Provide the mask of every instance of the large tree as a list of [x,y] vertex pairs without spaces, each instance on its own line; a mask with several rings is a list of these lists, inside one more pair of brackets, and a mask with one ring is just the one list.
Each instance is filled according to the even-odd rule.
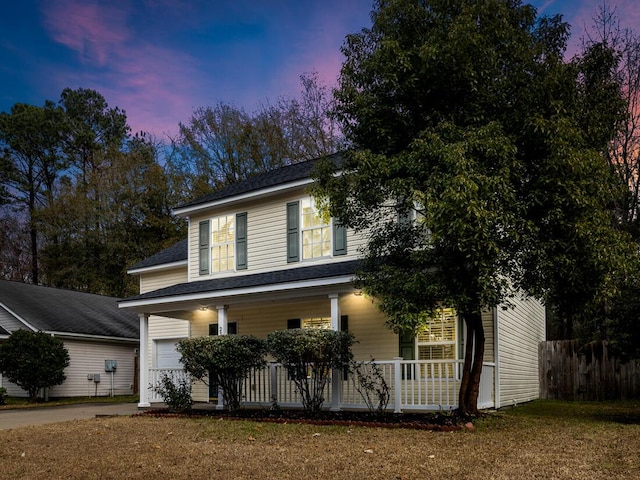
[[[543,299],[568,300],[561,305],[575,313],[581,302],[610,294],[612,271],[625,268],[623,254],[633,255],[626,237],[615,230],[611,205],[620,190],[602,155],[614,133],[618,117],[619,91],[602,87],[601,76],[611,71],[606,49],[594,50],[591,58],[567,63],[563,58],[569,28],[558,16],[537,18],[535,9],[516,0],[378,0],[372,13],[372,27],[348,36],[342,50],[345,56],[336,93],[336,110],[347,139],[355,147],[340,166],[325,165],[318,173],[316,195],[327,199],[330,213],[347,226],[366,232],[370,238],[359,280],[387,316],[392,330],[414,332],[422,328],[430,313],[442,306],[454,306],[466,324],[467,336],[459,401],[460,413],[475,413],[484,352],[483,310],[505,304],[517,295],[529,293]],[[607,115],[589,116],[595,103],[607,105]]]
[[20,103],[14,105],[9,113],[0,112],[0,144],[2,159],[0,163],[0,171],[4,174],[0,178],[0,193],[4,193],[4,200],[15,210],[21,213],[15,217],[18,225],[28,224],[30,244],[31,282],[39,283],[39,229],[36,216],[37,209],[50,204],[53,198],[55,185],[59,174],[65,165],[60,154],[64,132],[63,111],[48,100],[42,108]]
[[244,179],[252,175],[335,152],[342,147],[342,138],[336,122],[330,115],[332,100],[329,89],[318,81],[317,74],[301,75],[302,90],[299,98],[281,98],[275,103],[265,102],[253,113],[248,113],[243,109],[221,102],[213,106],[201,107],[195,110],[189,122],[180,124],[180,133],[173,143],[173,150],[167,160],[177,179],[182,178],[183,191],[190,197],[198,197],[221,187]]

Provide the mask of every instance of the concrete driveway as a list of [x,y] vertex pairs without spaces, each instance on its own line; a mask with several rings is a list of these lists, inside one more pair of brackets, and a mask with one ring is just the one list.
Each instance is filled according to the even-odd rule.
[[138,412],[137,403],[96,403],[94,404],[83,404],[59,406],[0,410],[0,430],[12,429],[32,425],[37,425],[60,422],[69,420],[94,418],[99,416],[130,415]]

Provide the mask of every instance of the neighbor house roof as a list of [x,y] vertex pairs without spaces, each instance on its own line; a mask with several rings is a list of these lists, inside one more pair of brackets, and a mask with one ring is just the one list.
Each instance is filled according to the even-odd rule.
[[194,294],[225,291],[231,293],[235,290],[311,280],[324,279],[335,277],[352,276],[355,272],[360,262],[359,260],[351,260],[303,267],[299,267],[253,274],[219,278],[178,284],[125,299],[119,302],[124,304],[141,300],[150,300],[158,298],[168,298]]
[[[118,308],[118,298],[104,296],[2,280],[0,280],[0,310],[4,310],[4,314],[0,316],[0,322],[8,314],[29,329],[68,334],[135,339],[139,339],[139,319],[135,313]],[[5,324],[8,329],[15,330]]]
[[233,184],[194,200],[180,205],[175,208],[176,211],[185,210],[219,200],[297,181],[310,178],[314,168],[319,161],[324,160],[328,160],[337,165],[342,163],[342,153],[337,153],[331,155],[290,165],[250,177],[247,179]]

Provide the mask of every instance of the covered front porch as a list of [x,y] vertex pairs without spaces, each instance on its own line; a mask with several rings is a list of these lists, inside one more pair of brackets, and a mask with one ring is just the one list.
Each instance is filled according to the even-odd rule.
[[[353,267],[347,262],[328,266],[306,267],[275,272],[249,275],[238,280],[220,279],[186,283],[147,293],[121,302],[120,307],[137,309],[140,320],[140,407],[148,407],[153,403],[162,401],[153,390],[164,373],[178,376],[184,373],[174,346],[180,339],[211,335],[243,334],[264,338],[269,332],[291,328],[328,328],[347,331],[355,337],[353,352],[355,360],[364,364],[375,365],[389,392],[388,410],[399,412],[410,410],[448,410],[456,408],[462,370],[462,329],[457,322],[440,323],[428,336],[411,340],[411,345],[385,326],[385,318],[371,299],[353,287]],[[281,364],[271,363],[266,369],[252,373],[245,383],[242,401],[244,405],[266,407],[276,404],[288,408],[302,406],[294,384]],[[355,375],[339,371],[334,375],[324,394],[324,407],[336,410],[343,409],[367,408],[367,403],[358,391]],[[486,350],[478,404],[481,409],[494,407],[496,379],[492,347]],[[194,385],[192,398],[199,402],[223,401],[203,383]]]
[[[463,360],[445,361],[404,360],[398,357],[391,360],[381,361],[361,362],[362,367],[370,370],[372,365],[376,365],[381,378],[388,389],[388,401],[386,410],[401,413],[405,411],[449,411],[456,408]],[[245,380],[243,388],[242,405],[248,407],[270,408],[276,406],[283,408],[302,408],[302,400],[287,372],[280,364],[272,362],[265,369],[253,371]],[[356,409],[365,410],[378,405],[378,400],[374,395],[367,398],[353,372],[336,372],[324,393],[324,408],[335,411]],[[495,363],[484,363],[481,379],[478,400],[478,408],[485,409],[494,407],[494,391]],[[156,368],[149,371],[150,385],[147,395],[151,403],[162,402],[162,398],[157,394],[155,388],[165,374],[178,381],[187,375],[182,368],[162,369]],[[224,402],[222,397],[216,399],[219,408],[223,408]]]

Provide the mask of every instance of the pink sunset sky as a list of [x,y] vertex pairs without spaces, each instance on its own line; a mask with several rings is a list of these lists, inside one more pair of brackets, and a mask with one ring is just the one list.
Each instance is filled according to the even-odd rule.
[[[42,105],[46,99],[57,101],[64,87],[96,89],[105,97],[110,106],[124,109],[134,132],[144,130],[162,139],[177,133],[178,122],[187,122],[195,108],[225,101],[252,113],[262,101],[275,101],[281,96],[298,96],[300,74],[317,71],[324,84],[334,85],[342,62],[340,48],[346,35],[369,26],[372,0],[230,0],[23,0],[4,5],[0,25],[0,111],[8,111],[17,102]],[[572,26],[570,49],[576,49],[585,28],[589,26],[602,0],[536,0],[531,2],[541,14],[561,13]],[[608,0],[625,26],[640,29],[640,8],[634,0]]]

